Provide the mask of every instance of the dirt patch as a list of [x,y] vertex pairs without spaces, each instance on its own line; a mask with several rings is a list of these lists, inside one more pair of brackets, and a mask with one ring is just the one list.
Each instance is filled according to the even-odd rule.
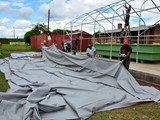
[[160,85],[155,83],[149,82],[144,80],[136,79],[139,84],[143,86],[147,86],[154,87],[159,90],[160,90]]

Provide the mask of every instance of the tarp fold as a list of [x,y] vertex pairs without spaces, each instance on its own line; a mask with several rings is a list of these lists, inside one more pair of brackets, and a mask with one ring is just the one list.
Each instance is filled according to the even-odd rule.
[[[24,56],[20,58],[18,53],[18,59],[14,58],[6,58],[0,61],[0,71],[4,73],[10,87],[6,93],[0,93],[0,120],[46,120],[50,119],[55,120],[81,120],[85,119],[89,117],[96,112],[108,110],[130,106],[137,103],[141,102],[154,101],[160,101],[160,91],[152,87],[144,86],[140,86],[130,73],[127,71],[123,65],[117,62],[95,58],[89,58],[86,56],[80,56],[72,55],[58,50],[54,45],[48,48],[43,48],[43,58],[25,58]],[[15,57],[17,54],[12,55]]]

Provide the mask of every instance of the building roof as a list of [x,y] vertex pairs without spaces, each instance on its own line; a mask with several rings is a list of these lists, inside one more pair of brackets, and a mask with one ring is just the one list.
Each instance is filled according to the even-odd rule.
[[[150,27],[154,27],[154,25],[150,26],[141,25],[140,28],[138,27],[132,27],[131,26],[130,31],[138,31],[140,29],[141,30],[146,30],[150,28]],[[123,29],[116,29],[112,30],[108,30],[101,33],[112,33],[113,32],[114,33],[119,32]]]
[[[69,33],[67,34],[70,35],[72,34],[73,35],[81,34],[81,31],[76,30],[78,31],[77,32]],[[82,30],[82,35],[84,33],[91,35],[90,33],[83,31]]]

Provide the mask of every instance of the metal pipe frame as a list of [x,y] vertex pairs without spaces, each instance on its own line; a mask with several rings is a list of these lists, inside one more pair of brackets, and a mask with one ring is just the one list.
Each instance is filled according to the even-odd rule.
[[[94,29],[94,33],[95,33],[96,25],[99,25],[99,31],[101,26],[102,29],[103,27],[104,32],[104,34],[107,29],[106,26],[102,26],[108,23],[112,26],[112,30],[111,39],[113,39],[113,28],[117,29],[116,28],[115,23],[117,17],[117,22],[119,18],[119,21],[124,22],[124,21],[123,15],[126,15],[117,11],[120,11],[122,8],[124,3],[128,5],[131,5],[131,10],[130,15],[132,15],[131,17],[137,18],[135,19],[140,21],[136,23],[138,27],[138,33],[137,48],[136,59],[136,63],[138,63],[138,59],[139,43],[140,37],[144,36],[144,41],[146,37],[146,35],[145,34],[147,30],[151,28],[151,27],[146,27],[143,32],[140,33],[141,29],[141,25],[147,26],[145,19],[142,15],[143,12],[149,12],[158,15],[160,14],[160,4],[155,4],[154,0],[144,0],[140,6],[140,8],[137,8],[133,5],[131,4],[135,2],[138,0],[119,0],[119,1],[103,7],[93,10],[78,17],[72,20],[72,22],[67,23],[64,28],[64,29],[67,28],[71,28],[71,30],[76,27],[81,27],[81,31],[83,31],[84,25],[92,25]],[[148,8],[143,8],[146,3],[148,3],[151,5],[146,7]],[[160,19],[154,23],[152,27],[157,24],[159,21],[160,23]],[[108,13],[108,18],[107,16]],[[155,11],[156,10],[158,11]],[[73,25],[70,25],[71,24]],[[69,27],[68,26],[69,24]],[[112,44],[112,41],[111,42]]]

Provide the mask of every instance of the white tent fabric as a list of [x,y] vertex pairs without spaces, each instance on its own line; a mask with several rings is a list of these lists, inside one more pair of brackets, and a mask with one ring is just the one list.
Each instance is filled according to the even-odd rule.
[[160,91],[152,87],[140,86],[128,71],[124,67],[121,63],[116,62],[94,58],[90,58],[82,56],[71,55],[63,52],[59,50],[58,51],[54,45],[49,48],[43,48],[43,58],[17,59],[5,58],[7,59],[0,60],[0,71],[5,73],[5,77],[9,84],[11,88],[5,93],[0,93],[0,120],[50,120],[48,119],[57,120],[82,120],[90,117],[93,113],[108,110],[124,107],[130,106],[139,102],[156,101],[160,101]]
[[22,52],[20,53],[11,53],[11,58],[19,59],[20,58],[27,57],[40,56],[41,56],[41,52]]

